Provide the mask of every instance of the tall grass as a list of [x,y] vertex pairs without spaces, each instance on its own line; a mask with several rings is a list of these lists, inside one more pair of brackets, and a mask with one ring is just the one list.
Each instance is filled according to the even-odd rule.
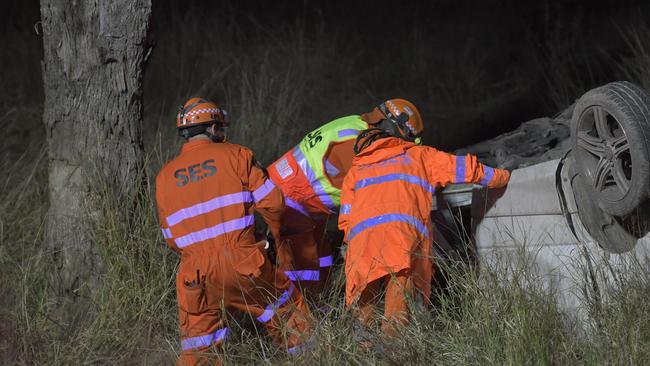
[[144,198],[138,207],[128,207],[106,195],[102,199],[104,208],[92,231],[103,266],[100,284],[88,290],[92,306],[79,310],[71,324],[59,324],[47,315],[53,310],[48,273],[54,253],[42,248],[43,224],[47,208],[45,159],[39,159],[29,165],[33,170],[26,180],[2,192],[2,225],[5,229],[2,233],[3,250],[0,254],[3,280],[10,284],[14,296],[13,307],[5,315],[12,325],[16,334],[11,345],[20,356],[15,362],[25,364],[128,364],[132,363],[159,364],[173,357],[173,348],[168,343],[177,331],[176,326],[173,287],[176,259],[166,248],[156,230],[155,210],[151,201],[149,188],[140,193]]
[[[650,278],[648,270],[633,261],[624,269],[629,274],[617,277],[617,286],[609,290],[607,300],[592,295],[592,323],[579,325],[557,307],[558,294],[544,287],[536,276],[525,267],[518,267],[504,262],[500,265],[476,270],[465,267],[452,267],[447,270],[448,288],[438,296],[434,309],[415,308],[411,323],[401,331],[398,339],[384,340],[376,328],[368,331],[376,347],[364,349],[357,341],[358,328],[342,303],[342,276],[339,268],[332,295],[325,301],[333,310],[317,318],[315,346],[302,356],[288,357],[242,319],[230,319],[235,335],[226,343],[225,364],[395,364],[585,364],[644,364],[650,361]],[[100,287],[90,290],[93,305],[78,317],[77,326],[68,329],[66,338],[56,336],[60,326],[47,317],[51,302],[47,294],[46,274],[49,252],[41,250],[42,224],[45,213],[45,166],[42,158],[24,166],[15,183],[2,190],[0,218],[2,225],[0,264],[4,281],[11,283],[12,307],[3,314],[16,331],[10,345],[16,352],[15,364],[133,364],[154,365],[171,363],[179,349],[173,280],[176,258],[165,248],[159,235],[149,188],[142,192],[142,203],[137,208],[129,208],[105,196],[105,210],[92,231],[105,267]],[[587,336],[579,337],[578,327],[590,328]]]
[[650,27],[646,22],[638,21],[631,26],[621,30],[629,52],[627,55],[624,55],[618,65],[626,79],[634,81],[647,90],[650,90],[650,72],[647,71],[650,64],[650,41],[648,37],[650,33]]
[[[403,34],[404,42],[396,42],[391,56],[412,52],[416,58],[384,57],[386,52],[366,51],[362,43],[324,25],[297,22],[274,27],[245,18],[254,25],[241,27],[242,19],[226,11],[213,16],[216,32],[204,32],[205,22],[193,22],[193,14],[170,14],[169,23],[185,25],[169,33],[160,28],[158,42],[147,75],[145,120],[149,178],[174,154],[180,143],[173,128],[176,105],[192,94],[214,98],[230,109],[233,120],[232,139],[252,147],[266,164],[297,142],[304,133],[333,118],[366,111],[379,99],[402,95],[420,100],[424,114],[436,117],[472,110],[480,116],[482,104],[493,95],[515,91],[527,82],[525,68],[496,77],[484,71],[496,62],[468,40],[463,52],[445,56],[433,42],[423,39],[415,26]],[[66,328],[66,338],[57,337],[62,327],[47,316],[53,302],[48,296],[47,272],[51,254],[42,248],[43,224],[47,208],[47,170],[40,119],[40,102],[28,89],[21,89],[19,101],[2,97],[1,122],[26,117],[31,146],[21,146],[22,128],[11,129],[15,144],[1,146],[0,178],[0,324],[0,363],[29,365],[96,364],[171,364],[180,349],[173,281],[177,257],[165,248],[156,222],[152,186],[144,187],[138,207],[129,207],[100,191],[105,207],[92,230],[104,266],[100,286],[90,289],[91,307],[78,314],[76,327]],[[342,305],[342,276],[339,268],[332,295],[325,301],[333,310],[317,318],[315,346],[303,355],[291,359],[242,319],[231,319],[235,336],[226,343],[226,364],[463,364],[647,364],[650,360],[650,275],[633,262],[605,300],[589,292],[591,320],[586,337],[576,337],[577,329],[585,327],[562,314],[556,303],[558,294],[543,288],[526,268],[450,269],[448,289],[437,298],[435,309],[414,308],[413,319],[396,340],[384,341],[376,328],[368,331],[377,347],[363,349],[356,340],[357,325]],[[547,88],[555,92],[551,102],[563,107],[592,82],[576,75],[589,69],[588,60],[571,58],[570,49],[580,38],[565,40],[566,29],[559,29],[551,44],[544,44]],[[632,80],[650,88],[650,63],[647,26],[629,32],[628,57],[621,60],[620,72]],[[433,135],[442,141],[447,126],[432,127]],[[519,274],[516,281],[506,281],[506,272]]]

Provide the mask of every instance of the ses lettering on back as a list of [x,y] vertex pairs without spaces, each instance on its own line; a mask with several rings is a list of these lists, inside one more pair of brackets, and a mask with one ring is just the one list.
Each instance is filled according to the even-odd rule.
[[190,183],[196,182],[213,175],[217,172],[214,159],[210,159],[198,164],[194,164],[189,166],[185,168],[179,169],[174,172],[174,176],[177,180],[176,185],[182,187]]

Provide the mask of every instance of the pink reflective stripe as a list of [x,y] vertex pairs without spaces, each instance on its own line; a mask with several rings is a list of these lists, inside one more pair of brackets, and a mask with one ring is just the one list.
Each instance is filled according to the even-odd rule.
[[173,226],[187,219],[213,211],[220,208],[236,204],[251,202],[252,198],[250,192],[237,192],[231,194],[220,196],[204,202],[199,203],[189,207],[180,210],[168,216],[166,220],[169,226]]
[[333,258],[330,254],[330,256],[320,257],[319,259],[321,269],[323,267],[329,267],[333,265]]
[[285,200],[286,206],[290,207],[295,210],[308,217],[310,216],[303,206],[295,201],[288,197],[285,197]]
[[267,179],[266,182],[253,192],[254,201],[257,203],[258,202],[268,195],[275,187],[274,183],[269,179]]
[[168,228],[161,228],[162,234],[165,239],[171,239],[173,236],[170,229]]
[[196,231],[176,239],[175,240],[176,245],[181,248],[200,242],[211,239],[232,231],[240,230],[253,225],[254,221],[254,215],[249,215],[242,218],[231,220],[202,230]]

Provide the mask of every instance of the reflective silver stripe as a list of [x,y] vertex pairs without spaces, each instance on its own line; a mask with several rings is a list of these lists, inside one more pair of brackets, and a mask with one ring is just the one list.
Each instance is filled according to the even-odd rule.
[[286,206],[290,207],[295,210],[308,217],[310,216],[303,206],[295,201],[288,197],[285,197],[285,202]]
[[320,270],[299,270],[297,271],[284,271],[288,278],[293,281],[318,281],[320,276]]
[[290,355],[297,355],[302,353],[313,346],[315,339],[314,335],[312,335],[307,341],[303,343],[287,349],[287,353]]
[[427,237],[429,236],[427,226],[420,220],[410,215],[398,213],[390,213],[392,214],[379,215],[365,220],[355,225],[349,232],[347,236],[347,240],[351,240],[359,233],[369,228],[379,225],[392,222],[404,222],[416,228],[418,232]]
[[329,267],[333,265],[333,259],[332,255],[328,255],[330,256],[320,257],[319,259],[319,263],[321,268],[325,267]]
[[299,147],[295,147],[293,151],[293,155],[298,165],[309,181],[310,184],[319,199],[326,207],[334,212],[337,207],[331,199],[329,195],[325,190],[321,183],[317,178],[315,174],[305,156]]
[[181,346],[183,351],[191,349],[195,349],[210,346],[211,344],[219,342],[225,339],[229,334],[229,328],[223,328],[211,333],[206,335],[186,338],[181,341]]
[[268,195],[275,187],[274,183],[269,179],[267,179],[266,182],[253,192],[254,201],[257,203],[258,202]]
[[288,301],[295,288],[294,283],[290,283],[290,288],[283,293],[277,301],[267,306],[263,314],[258,317],[257,316],[257,320],[262,323],[266,323],[272,318],[275,313],[275,311]]
[[349,136],[354,136],[356,137],[359,133],[361,131],[354,129],[346,129],[338,131],[338,137],[341,138]]
[[243,203],[252,202],[252,196],[250,192],[238,192],[221,196],[194,205],[180,210],[168,216],[166,220],[169,226],[173,226],[187,219],[213,211],[220,208],[236,204]]
[[168,228],[161,228],[162,234],[165,239],[171,239],[173,236],[170,229]]
[[329,160],[325,160],[325,169],[327,173],[330,177],[334,177],[339,175],[340,174],[340,170],[333,165]]
[[466,157],[464,156],[456,156],[456,170],[455,179],[454,183],[464,183],[466,180],[466,165],[465,167]]
[[485,166],[484,164],[484,177],[481,181],[480,184],[484,186],[487,186],[492,179],[494,175],[494,169],[488,166]]
[[396,181],[402,181],[419,185],[430,193],[435,193],[435,188],[428,182],[424,179],[414,175],[394,173],[380,176],[363,179],[359,181],[355,184],[355,191],[366,187],[372,185]]
[[342,206],[341,204],[340,213],[342,215],[346,215],[350,214],[351,206],[350,204],[343,204]]
[[196,231],[176,239],[175,240],[176,245],[181,248],[203,241],[214,238],[229,232],[240,230],[253,225],[254,221],[254,215],[249,215],[244,217],[228,221],[202,230]]

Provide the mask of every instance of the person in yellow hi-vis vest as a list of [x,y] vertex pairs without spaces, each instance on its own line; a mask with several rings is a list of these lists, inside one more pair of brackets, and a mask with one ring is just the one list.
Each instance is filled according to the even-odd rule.
[[[377,107],[370,112],[360,115],[352,115],[334,120],[307,134],[301,142],[268,167],[269,177],[284,194],[286,205],[281,228],[281,241],[276,247],[279,268],[291,279],[312,295],[320,294],[327,283],[333,261],[331,244],[325,240],[325,228],[329,215],[338,213],[340,205],[340,195],[343,179],[351,166],[354,155],[354,144],[359,133],[373,126],[381,127],[387,123],[385,114]],[[392,99],[380,104],[393,103],[417,112],[413,104],[403,99]],[[420,119],[419,113],[412,118]],[[420,143],[419,135],[415,143]]]

